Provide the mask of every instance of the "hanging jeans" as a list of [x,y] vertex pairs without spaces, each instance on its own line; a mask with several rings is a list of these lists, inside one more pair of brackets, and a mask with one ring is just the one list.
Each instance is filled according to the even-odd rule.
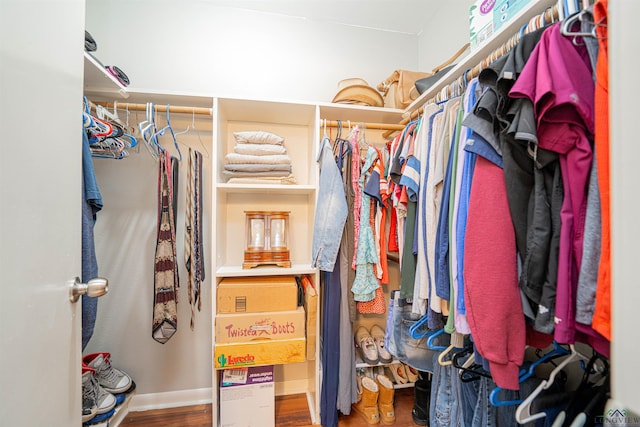
[[342,177],[335,161],[329,139],[325,136],[322,141],[318,159],[320,170],[318,196],[314,224],[314,232],[312,246],[312,253],[313,267],[317,267],[322,271],[332,272],[337,259],[338,251],[348,212]]

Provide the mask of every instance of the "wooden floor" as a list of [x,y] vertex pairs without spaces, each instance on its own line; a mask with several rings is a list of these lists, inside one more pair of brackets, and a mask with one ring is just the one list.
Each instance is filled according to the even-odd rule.
[[[211,404],[129,413],[120,425],[124,427],[211,427],[212,420],[211,413],[212,408]],[[275,403],[276,427],[308,427],[312,426],[307,404],[307,400],[304,394],[276,397]],[[402,427],[409,427],[416,426],[411,417],[414,397],[412,388],[396,390],[394,409],[395,407],[396,421],[395,426]],[[338,427],[367,427],[368,425],[358,414],[352,411],[350,416],[340,416]]]

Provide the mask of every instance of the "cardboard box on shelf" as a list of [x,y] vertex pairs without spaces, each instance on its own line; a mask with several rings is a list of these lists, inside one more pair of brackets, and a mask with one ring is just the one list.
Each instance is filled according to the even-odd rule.
[[470,38],[471,50],[474,50],[481,45],[505,23],[526,6],[532,0],[476,0],[470,8]]
[[266,340],[300,338],[305,338],[305,311],[303,307],[299,307],[295,311],[280,311],[260,313],[232,314],[218,314],[215,319],[216,337],[216,343],[229,343],[246,342],[256,340]]
[[262,366],[258,367],[246,367],[223,371],[220,387],[220,425],[224,427],[273,427],[275,423],[275,415],[274,366]]
[[217,314],[241,313],[254,313],[280,311],[291,311],[297,309],[297,284],[294,276],[263,276],[258,277],[236,277],[224,278],[217,286]]
[[216,343],[214,353],[214,365],[216,369],[225,369],[238,367],[283,364],[301,362],[306,361],[306,342],[305,338],[293,338],[295,339],[272,340],[262,340],[250,342],[232,343]]

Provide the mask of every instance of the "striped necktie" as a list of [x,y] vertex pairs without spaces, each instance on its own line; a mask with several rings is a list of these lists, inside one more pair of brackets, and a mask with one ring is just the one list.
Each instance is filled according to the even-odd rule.
[[198,151],[190,149],[187,179],[185,225],[185,263],[188,274],[188,297],[191,308],[191,321],[190,326],[193,331],[195,324],[195,309],[201,310],[200,288],[205,276],[204,271],[204,267],[201,212],[202,208],[202,155]]
[[172,175],[177,175],[172,172],[172,160],[166,153],[162,152],[159,157],[158,190],[158,223],[154,270],[154,301],[152,335],[153,339],[163,344],[167,342],[175,333],[177,329],[177,292],[179,284],[178,279],[175,240],[175,229],[173,199],[173,184]]

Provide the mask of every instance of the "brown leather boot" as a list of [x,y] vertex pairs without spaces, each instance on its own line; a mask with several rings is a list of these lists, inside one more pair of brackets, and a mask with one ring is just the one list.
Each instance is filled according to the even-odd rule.
[[376,376],[376,380],[378,384],[379,390],[378,407],[379,409],[381,422],[386,425],[391,425],[395,423],[394,402],[394,389],[393,384],[389,378],[385,375],[379,375]]
[[360,380],[358,394],[358,402],[352,405],[354,410],[360,414],[369,425],[374,425],[380,423],[380,413],[379,415],[377,400],[378,402],[379,389],[378,384],[372,378],[364,376]]

